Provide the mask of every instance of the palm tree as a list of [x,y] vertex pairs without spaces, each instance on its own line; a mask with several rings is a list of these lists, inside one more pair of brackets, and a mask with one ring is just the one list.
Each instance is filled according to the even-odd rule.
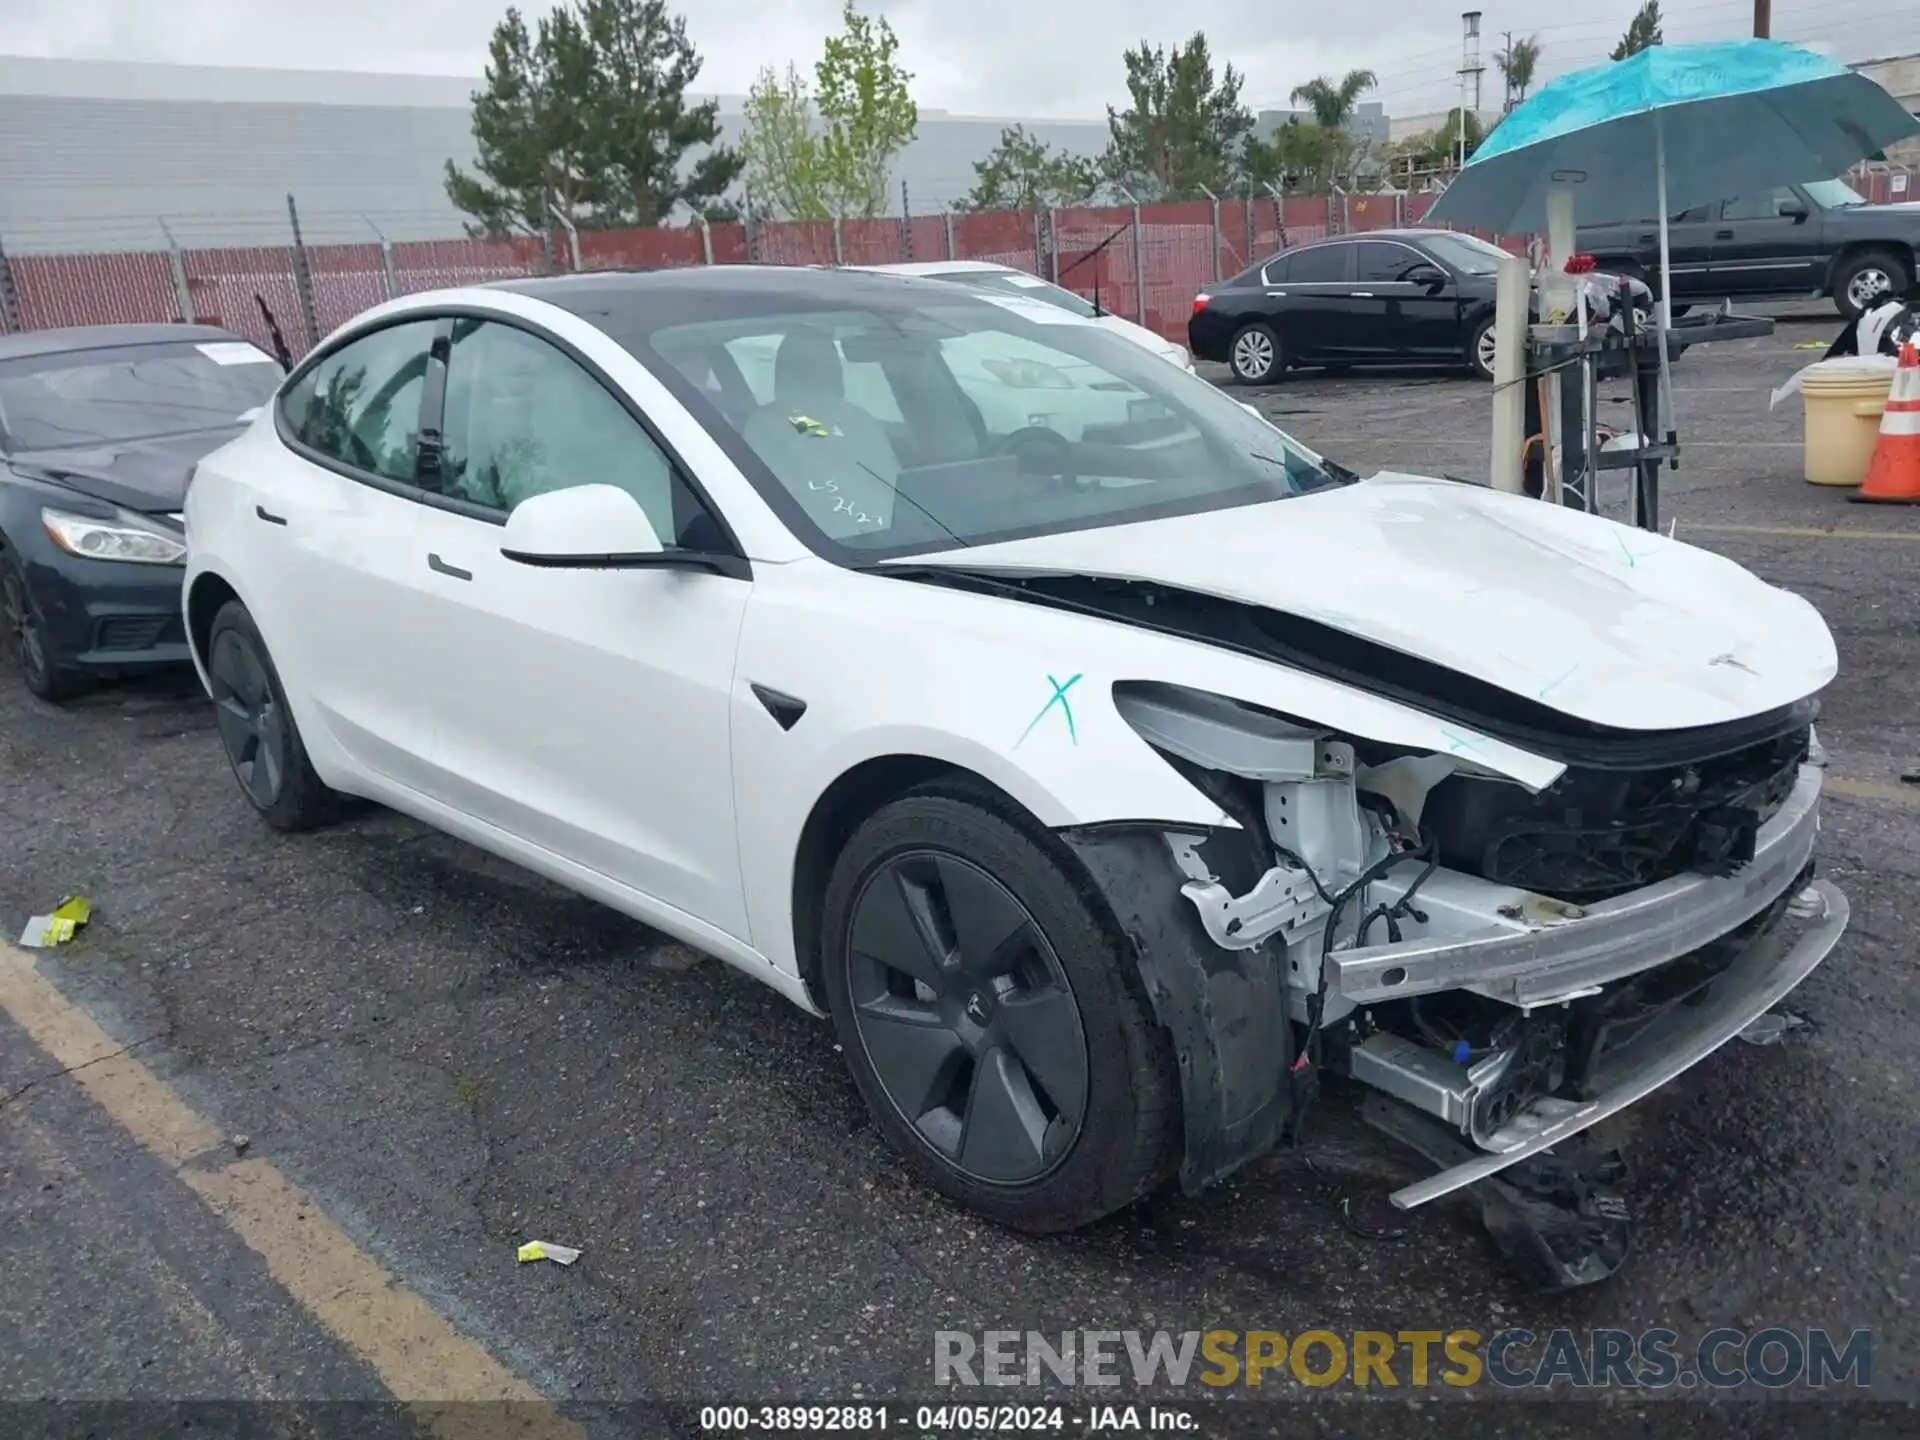
[[1537,37],[1528,37],[1512,45],[1503,53],[1496,55],[1496,62],[1504,78],[1507,95],[1507,110],[1524,99],[1533,82],[1541,51]]
[[1355,68],[1337,83],[1324,76],[1316,78],[1294,89],[1289,98],[1290,103],[1297,105],[1304,103],[1312,110],[1317,124],[1328,132],[1340,131],[1351,117],[1359,97],[1378,83],[1374,71]]

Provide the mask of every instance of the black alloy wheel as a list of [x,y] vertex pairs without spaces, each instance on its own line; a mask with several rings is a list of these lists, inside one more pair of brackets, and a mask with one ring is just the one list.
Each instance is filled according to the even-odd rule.
[[53,702],[71,697],[80,687],[76,676],[55,666],[48,648],[44,625],[20,564],[9,555],[0,554],[0,644],[4,644],[6,656],[18,669],[30,693]]
[[262,812],[271,810],[280,798],[289,767],[288,738],[285,716],[269,680],[266,664],[245,635],[236,629],[224,629],[214,638],[207,666],[222,740],[235,775],[249,799]]
[[854,902],[845,963],[853,1025],[884,1095],[923,1142],[971,1181],[996,1186],[1024,1185],[1048,1174],[1071,1152],[1085,1122],[1089,1087],[1088,1052],[1079,1009],[1059,957],[1029,910],[1005,885],[974,863],[948,853],[917,849],[894,855],[870,871]]

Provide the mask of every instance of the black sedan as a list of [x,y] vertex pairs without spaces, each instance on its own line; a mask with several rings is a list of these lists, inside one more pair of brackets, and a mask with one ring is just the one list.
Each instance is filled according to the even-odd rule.
[[93,676],[188,662],[180,610],[185,539],[180,512],[194,462],[234,436],[283,379],[281,365],[249,342],[220,328],[176,324],[107,326],[30,332],[0,338],[0,617],[13,659],[30,690],[46,699],[65,699]]
[[1503,250],[1471,235],[1437,230],[1384,230],[1333,239],[1284,252],[1195,297],[1188,338],[1194,358],[1227,363],[1242,383],[1272,383],[1291,366],[1455,361],[1491,378],[1495,276]]

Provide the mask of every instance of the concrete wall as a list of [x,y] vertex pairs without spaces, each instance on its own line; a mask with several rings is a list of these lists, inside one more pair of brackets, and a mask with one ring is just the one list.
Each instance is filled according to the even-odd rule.
[[[441,179],[446,162],[472,164],[468,98],[479,82],[467,78],[238,69],[0,57],[0,241],[12,253],[88,250],[145,250],[164,246],[168,232],[183,246],[287,244],[286,194],[297,195],[304,238],[317,243],[370,242],[378,231],[397,241],[461,235],[463,218],[447,201]],[[1106,121],[1024,121],[923,110],[918,137],[895,165],[894,192],[905,179],[915,212],[932,213],[963,198],[973,186],[973,162],[989,153],[1004,126],[1020,123],[1049,143],[1091,156],[1107,145]],[[723,134],[737,132],[741,97],[722,97]]]

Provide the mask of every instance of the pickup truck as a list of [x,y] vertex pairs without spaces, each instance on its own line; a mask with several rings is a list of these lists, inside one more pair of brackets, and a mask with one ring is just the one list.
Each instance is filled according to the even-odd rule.
[[[1920,204],[1871,205],[1841,180],[1824,180],[1698,206],[1669,218],[1669,249],[1675,311],[1682,310],[1686,302],[1805,295],[1831,296],[1844,318],[1853,319],[1880,299],[1902,297],[1914,288],[1920,247]],[[1597,268],[1644,279],[1659,293],[1658,226],[1649,219],[1582,226],[1578,233],[1578,249],[1597,258]]]

